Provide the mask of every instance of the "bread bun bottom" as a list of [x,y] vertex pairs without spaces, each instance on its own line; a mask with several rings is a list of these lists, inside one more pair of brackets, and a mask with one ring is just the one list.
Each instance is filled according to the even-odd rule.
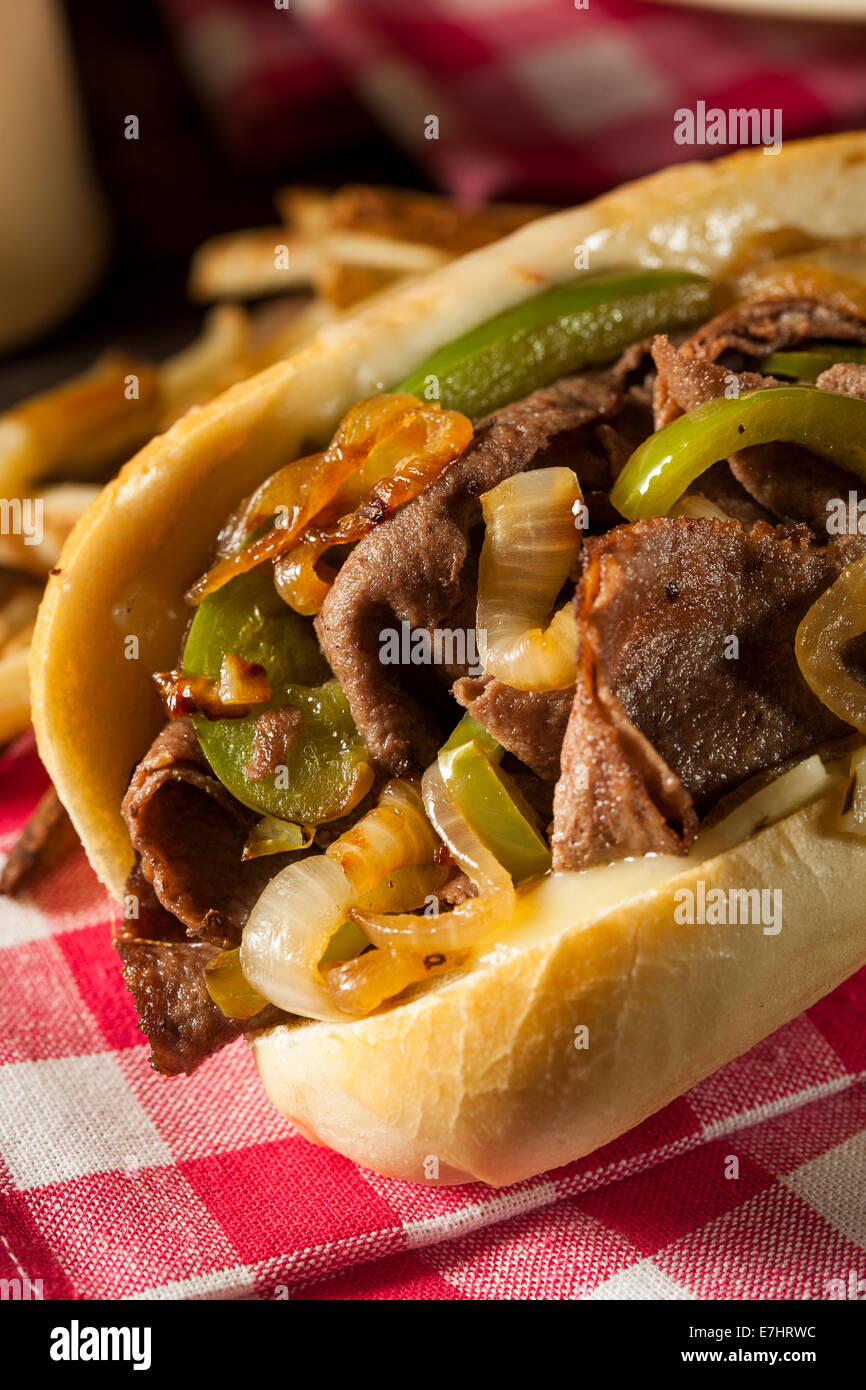
[[[500,1187],[570,1162],[613,1140],[818,1000],[866,962],[866,854],[862,840],[838,827],[843,781],[838,779],[822,797],[715,858],[687,866],[682,860],[644,861],[597,871],[589,894],[587,874],[555,874],[523,898],[502,942],[465,975],[445,979],[410,1000],[357,1022],[284,1024],[259,1035],[251,1044],[262,1080],[274,1104],[303,1134],[386,1176],[441,1185],[478,1180]],[[680,924],[687,889],[698,911],[702,892],[758,889],[780,894],[780,931],[757,924]],[[609,906],[599,909],[598,874],[609,875]],[[666,881],[642,891],[641,880],[656,876]]]

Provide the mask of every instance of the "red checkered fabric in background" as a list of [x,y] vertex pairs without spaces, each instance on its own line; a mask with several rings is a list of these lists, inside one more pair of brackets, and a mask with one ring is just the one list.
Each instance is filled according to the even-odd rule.
[[[621,0],[532,0],[295,0],[280,10],[269,0],[161,0],[194,77],[234,150],[257,162],[262,153],[291,155],[318,150],[358,131],[358,107],[366,108],[381,129],[411,154],[441,189],[467,200],[518,194],[562,199],[581,197],[679,160],[719,154],[719,147],[689,148],[674,144],[674,112],[702,100],[711,108],[781,108],[784,139],[861,126],[866,120],[866,25],[820,24]],[[425,138],[426,117],[439,117],[438,139]]]
[[[274,1112],[258,1084],[250,1054],[242,1040],[209,1061],[191,1078],[164,1079],[152,1072],[110,940],[111,906],[80,853],[28,896],[0,904],[0,1278],[41,1280],[44,1298],[200,1298],[244,1296],[314,1299],[765,1299],[846,1297],[866,1275],[866,972],[619,1141],[582,1161],[506,1190],[424,1187],[383,1179],[301,1138]],[[0,850],[8,849],[46,782],[28,737],[0,762]]]
[[293,13],[276,9],[270,0],[162,0],[162,7],[176,36],[178,51],[206,108],[212,113],[227,147],[235,156],[256,166],[326,150],[356,136],[366,119],[337,66],[299,26]]

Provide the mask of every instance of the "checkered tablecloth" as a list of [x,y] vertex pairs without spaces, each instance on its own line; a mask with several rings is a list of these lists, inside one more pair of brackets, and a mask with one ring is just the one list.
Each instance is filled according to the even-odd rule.
[[[240,1297],[315,1299],[759,1299],[848,1297],[866,1277],[866,972],[622,1139],[578,1163],[506,1190],[426,1188],[383,1179],[301,1138],[275,1114],[258,1085],[251,1057],[242,1040],[206,1063],[190,1078],[163,1079],[152,1072],[111,943],[111,906],[80,853],[20,901],[0,900],[0,1278],[41,1281],[44,1298],[181,1298]],[[0,762],[0,849],[7,849],[46,782],[28,736]]]
[[[866,27],[727,13],[626,0],[292,0],[281,7],[269,0],[161,0],[193,77],[234,151],[252,160],[314,152],[357,135],[363,110],[444,189],[459,198],[480,199],[507,193],[563,199],[581,197],[680,160],[719,155],[719,147],[688,147],[674,143],[674,113],[680,107],[780,108],[784,139],[862,126],[866,120],[866,85],[863,78]],[[437,138],[431,138],[430,116],[438,120]]]

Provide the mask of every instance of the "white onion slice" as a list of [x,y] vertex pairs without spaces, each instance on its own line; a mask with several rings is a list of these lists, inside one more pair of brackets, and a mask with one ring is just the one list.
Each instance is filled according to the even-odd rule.
[[845,644],[866,632],[866,557],[848,565],[834,582],[811,606],[798,627],[795,640],[795,653],[802,675],[816,696],[840,719],[852,725],[861,732],[866,733],[866,687],[847,670],[842,654]]
[[265,998],[290,1013],[323,1020],[340,1020],[346,1016],[334,1005],[317,968],[331,938],[344,920],[356,894],[337,862],[325,855],[316,855],[284,868],[266,887],[254,906],[243,931],[240,960],[244,976]]
[[345,1019],[345,1012],[337,1007],[318,968],[330,940],[343,923],[353,902],[399,868],[431,862],[438,842],[425,817],[419,787],[412,782],[395,780],[386,784],[379,803],[321,855],[312,856],[285,868],[266,886],[252,910],[243,932],[240,961],[245,977],[267,1000],[292,1013],[324,1020]]
[[372,913],[359,908],[353,909],[350,916],[379,947],[421,955],[464,952],[483,943],[510,918],[517,900],[511,876],[473,832],[449,793],[437,761],[425,771],[422,781],[425,808],[428,816],[459,866],[478,888],[478,895],[442,915],[418,917],[410,914],[390,914]]
[[583,500],[576,475],[569,468],[553,467],[526,472],[507,479],[482,496],[485,532],[480,561],[476,620],[479,644],[487,673],[518,689],[559,689],[573,684],[576,664],[576,629],[570,602],[548,623],[551,608],[573,568],[579,549],[581,532],[578,512]]
[[385,785],[377,805],[325,851],[342,869],[358,897],[377,885],[389,873],[398,868],[431,863],[437,848],[438,841],[424,813],[420,788],[413,782],[394,779]]

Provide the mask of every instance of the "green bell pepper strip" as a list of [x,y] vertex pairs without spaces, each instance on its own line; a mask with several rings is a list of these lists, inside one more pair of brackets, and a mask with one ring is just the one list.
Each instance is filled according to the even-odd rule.
[[[218,679],[223,656],[228,652],[264,666],[271,688],[271,701],[256,705],[246,718],[210,720],[198,715],[194,721],[204,755],[217,777],[241,804],[281,820],[316,825],[338,818],[358,802],[373,782],[367,752],[354,724],[346,697],[321,656],[310,622],[291,611],[278,596],[269,573],[258,570],[239,576],[202,602],[191,625],[182,662],[186,673]],[[252,756],[255,721],[262,712],[290,704],[302,711],[300,729],[286,757],[285,772],[258,779],[247,778],[244,770]]]
[[797,443],[866,479],[866,401],[805,386],[791,386],[745,393],[736,398],[717,397],[697,407],[648,438],[630,457],[611,492],[611,504],[628,520],[666,515],[693,482],[714,463],[746,447],[777,441]]
[[482,725],[469,714],[465,713],[440,751],[440,755],[450,753],[471,742],[476,743],[484,752],[490,761],[498,764],[504,755],[505,749]]
[[245,845],[242,858],[246,860],[278,853],[289,852],[309,848],[313,841],[314,831],[312,827],[286,821],[267,815],[257,822],[250,832]]
[[843,345],[822,345],[801,351],[778,352],[763,360],[760,365],[761,372],[766,375],[778,377],[790,377],[803,382],[815,382],[824,371],[841,362],[848,363],[866,364],[866,348],[850,347]]
[[[534,813],[517,790],[495,764],[501,759],[505,750],[468,715],[460,724],[440,751],[438,760],[443,779],[461,814],[484,845],[505,868],[517,884],[546,872],[551,866],[550,850],[533,824]],[[471,736],[477,729],[483,737],[480,742]]]
[[632,343],[650,334],[683,326],[708,318],[713,308],[714,285],[702,277],[679,271],[642,270],[609,272],[581,279],[541,294],[499,314],[444,347],[394,389],[428,399],[440,399],[443,407],[456,409],[475,419],[587,365],[609,362]]
[[240,962],[240,948],[223,951],[204,967],[204,981],[210,997],[227,1018],[249,1019],[268,1006],[269,1001],[252,986],[243,974]]

